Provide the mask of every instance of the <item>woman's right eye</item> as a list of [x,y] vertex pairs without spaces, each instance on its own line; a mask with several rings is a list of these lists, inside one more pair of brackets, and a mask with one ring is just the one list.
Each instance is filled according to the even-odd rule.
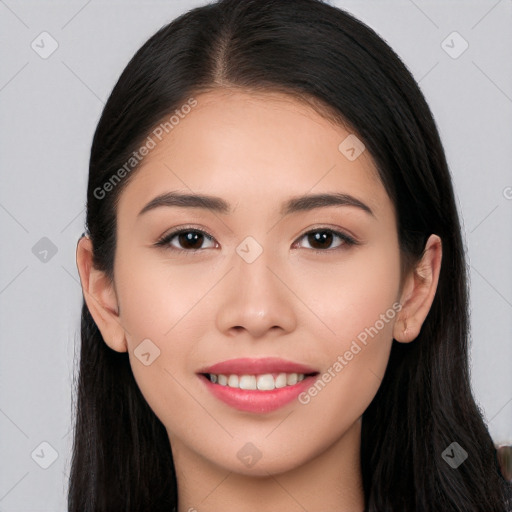
[[185,229],[187,228],[177,230],[165,235],[154,244],[158,246],[172,249],[173,250],[188,252],[194,252],[204,249],[201,246],[205,239],[213,243],[213,249],[215,245],[213,237],[204,231],[196,229]]

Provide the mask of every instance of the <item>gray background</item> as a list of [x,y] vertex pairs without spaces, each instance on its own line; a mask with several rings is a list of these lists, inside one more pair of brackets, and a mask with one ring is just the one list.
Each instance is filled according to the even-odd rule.
[[[0,224],[2,249],[0,257],[0,320],[1,324],[0,381],[0,511],[65,511],[72,436],[70,432],[72,410],[71,391],[75,350],[79,343],[79,316],[82,296],[75,261],[76,243],[83,230],[89,151],[93,133],[106,99],[127,61],[149,36],[173,18],[204,1],[30,1],[0,0],[0,118],[1,152]],[[511,273],[512,225],[512,0],[466,1],[339,1],[330,3],[345,8],[377,31],[397,52],[419,82],[436,119],[453,176],[468,252],[472,298],[472,383],[495,443],[512,443],[512,277]],[[33,40],[39,52],[50,50],[50,38],[39,35],[46,30],[58,44],[57,50],[45,60],[31,47]],[[470,47],[457,57],[466,40]],[[462,36],[449,36],[455,30]]]

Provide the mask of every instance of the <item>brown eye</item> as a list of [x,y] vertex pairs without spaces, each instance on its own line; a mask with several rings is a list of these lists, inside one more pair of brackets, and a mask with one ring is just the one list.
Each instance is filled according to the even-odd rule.
[[180,248],[191,249],[200,249],[203,242],[204,236],[202,233],[194,232],[183,232],[176,235],[178,243]]
[[202,246],[205,240],[213,242],[213,237],[200,230],[192,229],[180,229],[182,230],[175,231],[165,236],[154,245],[168,247],[175,250],[187,251],[191,252],[200,250],[206,248]]
[[[306,239],[311,249],[318,251],[323,251],[337,249],[338,247],[354,245],[357,242],[352,238],[345,234],[331,229],[322,228],[307,232],[300,239]],[[334,247],[332,246],[336,241],[337,238],[339,240]]]

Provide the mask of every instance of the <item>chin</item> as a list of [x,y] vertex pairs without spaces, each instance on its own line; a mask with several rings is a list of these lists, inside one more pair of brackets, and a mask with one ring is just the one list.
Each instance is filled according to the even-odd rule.
[[225,470],[242,475],[265,478],[271,475],[276,475],[289,472],[298,468],[307,462],[307,457],[305,453],[303,458],[297,457],[297,453],[293,454],[289,452],[285,453],[277,451],[273,448],[267,448],[260,451],[255,446],[250,443],[246,443],[235,455],[234,459],[230,457],[228,461],[221,461],[221,467]]

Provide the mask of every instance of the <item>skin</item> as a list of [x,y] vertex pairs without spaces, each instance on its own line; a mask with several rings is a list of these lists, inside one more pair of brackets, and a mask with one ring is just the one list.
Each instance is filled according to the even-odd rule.
[[[337,147],[351,132],[327,120],[309,106],[281,93],[218,90],[195,96],[199,104],[150,152],[121,194],[117,215],[117,242],[113,284],[91,264],[92,242],[84,236],[77,245],[77,263],[86,302],[108,346],[119,352],[128,351],[134,376],[146,400],[167,429],[175,462],[179,492],[179,512],[254,511],[256,504],[259,511],[362,511],[364,506],[359,456],[361,416],[377,392],[386,367],[393,337],[400,342],[412,342],[417,336],[435,295],[441,260],[441,241],[435,234],[429,238],[423,258],[401,281],[399,248],[394,206],[383,188],[368,150],[351,162]],[[259,414],[237,411],[212,396],[195,373],[202,367],[233,358],[275,356],[312,366],[324,375],[365,328],[371,326],[397,302],[402,308],[307,405],[296,400],[272,413]],[[231,214],[197,208],[159,207],[138,216],[139,211],[155,196],[173,190],[219,196],[232,206]],[[291,197],[322,192],[351,194],[371,208],[373,216],[354,206],[332,206],[281,216],[281,204]],[[188,225],[206,231],[214,240],[203,239],[195,253],[175,237],[168,248],[153,246],[163,234]],[[352,235],[360,244],[349,246],[334,234],[330,244],[318,245],[305,233],[328,228]],[[253,263],[247,263],[235,250],[250,234],[264,251]],[[160,349],[160,356],[146,367],[133,352],[147,337]],[[236,453],[250,441],[262,456],[252,467],[245,466]]]

